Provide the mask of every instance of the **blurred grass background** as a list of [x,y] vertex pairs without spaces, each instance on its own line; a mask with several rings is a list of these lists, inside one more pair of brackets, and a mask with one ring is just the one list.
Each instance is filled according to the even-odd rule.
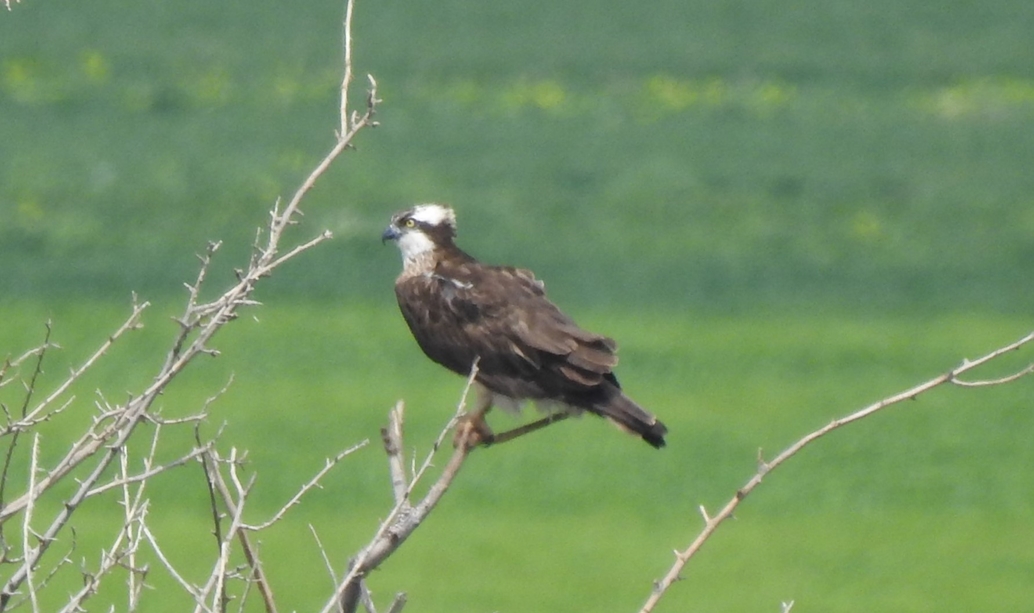
[[[403,589],[421,610],[634,610],[699,524],[696,506],[722,504],[750,475],[759,446],[771,454],[826,421],[1015,339],[1031,327],[1034,249],[1034,4],[1017,0],[928,4],[917,0],[740,2],[568,2],[482,3],[444,1],[359,3],[356,15],[356,69],[379,79],[380,122],[309,194],[299,239],[329,227],[337,238],[286,267],[259,294],[268,305],[231,326],[216,342],[224,355],[193,370],[163,400],[168,414],[189,413],[234,375],[232,388],[215,406],[211,429],[226,422],[225,444],[245,449],[258,476],[253,522],[287,499],[329,454],[376,434],[394,400],[406,398],[411,443],[425,447],[452,410],[462,384],[419,355],[396,311],[391,288],[399,256],[376,239],[391,212],[416,201],[446,201],[459,209],[461,244],[486,261],[529,266],[547,281],[551,296],[589,328],[615,336],[623,347],[620,375],[630,393],[671,425],[670,447],[657,454],[588,418],[473,457],[442,508],[370,582],[381,599]],[[48,317],[64,350],[49,358],[49,386],[116,328],[134,291],[154,303],[147,328],[123,343],[86,384],[113,399],[146,385],[174,331],[171,323],[206,240],[225,240],[211,290],[232,276],[276,197],[288,195],[333,142],[343,6],[335,3],[91,3],[26,1],[0,16],[0,351],[14,355],[38,342]],[[1034,456],[1030,382],[993,390],[944,390],[830,437],[772,476],[691,567],[660,609],[774,610],[793,598],[796,610],[857,611],[1028,610],[1034,566]],[[352,458],[287,520],[263,536],[263,549],[284,609],[311,610],[331,587],[307,525],[312,523],[338,564],[369,536],[391,501],[382,453],[373,445]],[[213,554],[201,471],[184,470],[154,482],[152,519],[171,556],[182,564]],[[80,552],[105,541],[113,507],[85,507],[77,521]],[[53,458],[89,408],[83,392],[81,413],[47,427],[43,453]],[[182,610],[165,589],[149,610]],[[120,602],[111,589],[98,602]]]

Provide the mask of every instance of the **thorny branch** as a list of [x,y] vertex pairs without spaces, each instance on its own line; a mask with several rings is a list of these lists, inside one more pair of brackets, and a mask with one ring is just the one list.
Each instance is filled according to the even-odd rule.
[[[349,111],[346,96],[352,80],[351,27],[353,0],[348,0],[345,19],[346,51],[340,122],[334,145],[302,183],[285,206],[278,201],[271,209],[268,225],[260,231],[247,267],[237,271],[237,281],[213,300],[201,299],[207,276],[220,243],[212,242],[200,257],[201,263],[195,282],[187,285],[188,295],[182,315],[176,319],[180,326],[160,368],[148,387],[119,405],[98,404],[99,411],[82,435],[70,444],[63,456],[53,466],[38,465],[39,437],[34,438],[28,490],[7,502],[6,493],[19,433],[32,430],[70,406],[75,398],[72,391],[84,373],[91,369],[126,332],[141,327],[142,314],[149,304],[133,301],[132,314],[83,364],[71,372],[47,397],[33,405],[42,359],[50,345],[49,336],[42,347],[27,354],[37,356],[37,372],[27,380],[22,413],[14,417],[4,406],[5,422],[0,424],[0,438],[8,436],[8,445],[0,475],[0,562],[14,566],[0,588],[0,612],[12,605],[12,599],[25,586],[36,609],[34,576],[46,553],[84,501],[121,487],[127,520],[120,533],[121,558],[114,548],[101,563],[101,571],[93,573],[83,590],[69,601],[69,609],[77,609],[94,590],[101,577],[115,566],[130,565],[137,545],[145,540],[158,547],[144,521],[147,499],[142,496],[146,482],[153,476],[212,453],[211,443],[202,444],[171,462],[155,464],[153,453],[145,458],[144,468],[132,475],[124,464],[129,444],[141,423],[155,423],[155,437],[163,422],[152,407],[169,385],[199,356],[219,354],[210,343],[221,328],[238,317],[241,308],[259,304],[253,297],[256,286],[279,266],[332,237],[328,230],[296,245],[284,245],[285,230],[296,223],[304,196],[362,129],[377,124],[373,119],[378,102],[375,81],[369,76],[369,91],[363,112]],[[71,491],[40,532],[32,526],[40,519],[35,503],[74,473],[77,477]],[[20,514],[22,518],[21,551],[17,559],[11,557],[1,526]],[[218,589],[227,574],[213,575],[213,585],[189,592],[203,598],[205,590]],[[124,467],[108,484],[101,481],[114,464]],[[231,534],[246,528],[238,513],[234,513]],[[200,421],[207,415],[207,406],[201,413],[175,423],[184,424]],[[0,369],[0,384],[13,364],[7,361]],[[136,602],[133,592],[140,583],[130,580],[131,604]],[[229,553],[219,555],[224,569]],[[129,488],[135,488],[138,498],[130,497]],[[126,550],[125,542],[132,542],[134,547]],[[242,499],[248,490],[237,490]]]
[[[290,509],[297,505],[305,494],[320,486],[320,480],[343,459],[367,445],[369,441],[363,441],[327,459],[323,467],[268,520],[260,524],[248,524],[241,519],[234,521],[226,533],[221,528],[222,507],[230,517],[241,518],[251,487],[251,481],[246,485],[242,485],[238,472],[241,459],[234,448],[228,458],[223,458],[212,449],[205,454],[203,464],[212,497],[212,513],[215,524],[215,531],[220,553],[219,563],[214,566],[206,585],[220,588],[226,584],[227,572],[224,556],[235,538],[239,540],[240,546],[251,574],[250,579],[257,587],[267,613],[273,613],[277,610],[271,587],[264,572],[257,550],[247,533],[262,531],[283,518]],[[192,591],[199,610],[221,610],[220,606],[206,606],[205,599],[212,589],[207,587],[199,591]],[[229,483],[220,468],[224,466],[230,475]],[[221,602],[225,602],[225,596],[221,593],[217,596]]]
[[[0,371],[0,383],[6,384],[9,380],[4,379],[11,367],[16,367],[23,361],[32,356],[36,357],[33,372],[28,381],[25,395],[21,407],[21,417],[17,421],[12,418],[6,406],[1,404],[7,420],[6,428],[8,432],[13,432],[4,459],[3,466],[0,470],[0,510],[5,506],[7,481],[20,433],[39,422],[31,419],[26,421],[28,406],[31,401],[36,382],[42,371],[43,360],[47,350],[51,346],[50,341],[52,330],[51,321],[46,323],[46,334],[43,344],[15,360],[5,360],[3,367]],[[4,524],[0,523],[0,535]],[[0,429],[0,438],[5,432]]]
[[[143,579],[147,573],[146,567],[139,567],[136,562],[136,555],[142,542],[142,530],[149,507],[149,501],[144,495],[147,480],[134,480],[130,475],[128,452],[124,449],[119,458],[119,471],[122,497],[120,501],[124,510],[124,521],[111,546],[101,552],[99,567],[93,572],[83,571],[83,587],[70,597],[68,602],[60,613],[73,613],[84,610],[83,606],[86,600],[96,592],[103,578],[119,566],[128,570],[127,583],[127,611],[136,611],[143,586]],[[152,437],[150,449],[144,460],[145,468],[153,465],[160,438],[160,430],[156,429]],[[138,484],[134,491],[129,485]]]
[[[395,505],[377,529],[372,539],[350,562],[348,572],[339,583],[334,595],[324,606],[321,613],[328,613],[339,610],[343,613],[355,613],[362,591],[362,582],[366,575],[374,570],[399,548],[433,510],[452,483],[470,452],[464,434],[456,444],[453,454],[437,479],[419,502],[413,504],[410,497],[420,478],[424,475],[448,434],[465,411],[467,398],[478,371],[476,359],[455,413],[440,433],[420,470],[410,480],[405,473],[403,426],[403,405],[400,401],[389,413],[389,425],[381,431],[388,457],[392,486],[396,501]],[[399,610],[404,602],[404,597],[393,605],[393,610]]]
[[961,376],[1006,354],[1017,350],[1034,340],[1034,331],[1020,339],[975,360],[965,360],[957,367],[937,377],[894,395],[885,398],[843,418],[836,419],[825,426],[804,436],[769,462],[765,462],[759,455],[758,470],[733,496],[719,512],[711,517],[702,505],[700,511],[704,521],[704,527],[690,545],[682,551],[676,550],[674,563],[664,577],[656,582],[640,613],[650,613],[673,584],[681,578],[684,567],[724,521],[730,518],[741,502],[760,485],[764,477],[787,461],[811,443],[837,429],[865,418],[886,408],[916,397],[942,385],[977,386],[998,385],[1008,383],[1034,372],[1034,363],[1008,376],[991,380],[969,382],[962,380]]

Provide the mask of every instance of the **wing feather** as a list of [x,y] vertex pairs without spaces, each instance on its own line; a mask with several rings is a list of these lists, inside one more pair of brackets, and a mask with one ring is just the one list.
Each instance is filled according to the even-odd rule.
[[557,328],[546,323],[540,323],[531,328],[523,321],[519,321],[512,329],[523,344],[535,349],[559,356],[567,355],[579,348],[577,340],[563,334]]
[[529,271],[517,268],[485,266],[473,261],[451,262],[441,261],[432,275],[418,275],[400,280],[396,287],[400,308],[418,343],[430,358],[458,373],[467,374],[475,357],[480,357],[479,370],[484,383],[499,393],[519,397],[560,397],[572,390],[581,390],[598,385],[617,363],[614,340],[584,330],[546,298],[543,284]]
[[599,374],[566,364],[562,364],[558,366],[558,370],[570,381],[585,387],[590,387],[598,385],[604,380]]
[[617,363],[617,358],[615,354],[609,351],[601,350],[591,346],[581,345],[578,348],[567,356],[568,362],[575,366],[600,374],[611,372]]

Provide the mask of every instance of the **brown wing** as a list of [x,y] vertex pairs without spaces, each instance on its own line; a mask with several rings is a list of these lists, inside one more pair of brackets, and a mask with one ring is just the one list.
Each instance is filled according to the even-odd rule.
[[616,344],[612,339],[582,329],[545,297],[544,286],[530,271],[508,267],[485,266],[467,258],[441,261],[433,274],[403,278],[395,285],[400,308],[418,344],[431,359],[462,375],[468,375],[475,358],[479,358],[477,380],[493,392],[516,399],[555,400],[604,416],[624,429],[638,435],[656,448],[665,445],[666,426],[623,394],[612,370],[617,363]]
[[567,394],[583,392],[601,384],[606,379],[614,381],[611,371],[617,362],[615,343],[611,339],[583,330],[545,297],[543,286],[529,271],[508,267],[485,266],[475,262],[446,263],[439,264],[434,274],[414,276],[400,281],[395,287],[401,310],[419,345],[431,359],[460,374],[467,374],[475,357],[479,357],[479,381],[494,392],[517,398],[542,398],[563,399]]

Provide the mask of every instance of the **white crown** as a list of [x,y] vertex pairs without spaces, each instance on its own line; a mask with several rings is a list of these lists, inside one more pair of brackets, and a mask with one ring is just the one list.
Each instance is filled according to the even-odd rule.
[[417,221],[423,223],[433,226],[438,226],[446,223],[455,228],[456,224],[456,218],[453,209],[447,206],[439,204],[432,203],[418,205],[413,208],[410,216]]

